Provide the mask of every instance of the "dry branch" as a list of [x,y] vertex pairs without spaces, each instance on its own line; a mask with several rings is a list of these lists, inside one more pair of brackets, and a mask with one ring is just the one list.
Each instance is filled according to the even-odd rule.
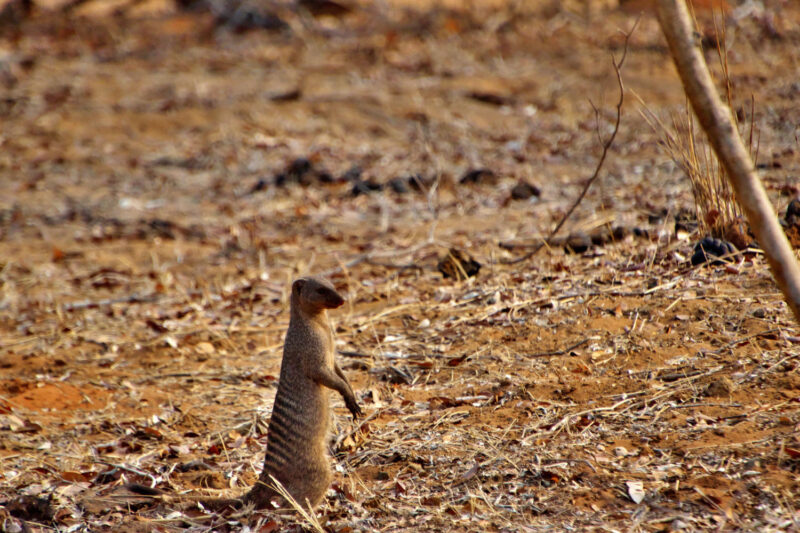
[[800,268],[789,244],[774,214],[773,209],[733,120],[729,109],[724,105],[715,88],[694,33],[694,28],[685,2],[681,0],[659,0],[657,14],[688,98],[719,159],[725,167],[740,203],[760,244],[766,255],[776,281],[796,319],[800,323]]
[[621,70],[627,56],[629,41],[638,24],[638,18],[632,28],[624,34],[624,46],[622,55],[619,61],[612,57],[612,64],[618,85],[619,97],[616,106],[616,113],[614,127],[610,136],[604,142],[599,132],[599,117],[600,113],[597,107],[592,103],[593,109],[598,122],[598,137],[602,145],[602,151],[592,175],[585,184],[581,192],[571,206],[545,240],[537,245],[533,250],[518,258],[511,260],[499,261],[504,264],[514,264],[522,262],[536,255],[544,246],[549,244],[578,206],[583,200],[592,184],[596,181],[605,162],[609,150],[614,142],[620,126],[625,91],[621,75]]

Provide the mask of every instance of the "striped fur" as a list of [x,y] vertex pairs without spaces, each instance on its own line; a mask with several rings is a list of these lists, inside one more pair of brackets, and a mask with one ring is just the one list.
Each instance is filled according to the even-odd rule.
[[290,324],[286,335],[278,389],[269,426],[263,471],[258,482],[244,498],[244,502],[252,502],[258,507],[268,507],[272,501],[279,502],[270,477],[276,478],[299,503],[315,506],[320,502],[328,488],[332,477],[326,442],[330,424],[329,389],[339,391],[353,415],[358,416],[361,412],[349,382],[335,363],[333,336],[325,310],[341,306],[345,301],[327,281],[309,277],[296,280],[292,287]]

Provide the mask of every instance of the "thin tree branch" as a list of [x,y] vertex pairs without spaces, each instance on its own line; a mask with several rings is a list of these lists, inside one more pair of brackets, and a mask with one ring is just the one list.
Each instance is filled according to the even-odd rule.
[[782,229],[779,224],[773,208],[735,125],[729,107],[723,103],[717,92],[694,33],[694,27],[684,0],[658,0],[658,17],[689,101],[717,156],[726,169],[728,177],[759,244],[764,251],[775,279],[797,321],[800,322],[800,267]]
[[[592,184],[596,181],[618,132],[621,120],[625,89],[621,75],[621,70],[627,56],[629,41],[639,22],[638,18],[632,28],[625,34],[624,47],[622,55],[618,62],[612,55],[612,64],[617,80],[619,91],[619,97],[616,107],[616,116],[613,130],[609,138],[603,143],[600,136],[599,125],[597,133],[602,145],[602,152],[592,175],[587,181],[578,197],[545,240],[528,253],[518,258],[509,260],[500,260],[501,264],[516,264],[527,260],[535,255],[548,243],[552,240],[583,200]],[[596,117],[599,123],[599,112],[595,105],[590,102],[595,112]]]

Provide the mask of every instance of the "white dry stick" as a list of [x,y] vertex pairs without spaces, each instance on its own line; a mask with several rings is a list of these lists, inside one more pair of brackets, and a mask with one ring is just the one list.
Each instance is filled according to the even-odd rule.
[[690,15],[684,0],[658,0],[658,17],[683,84],[687,96],[718,158],[723,164],[752,229],[769,262],[775,279],[796,319],[800,324],[800,267],[774,213],[773,208],[735,125],[730,111],[718,95],[703,57]]

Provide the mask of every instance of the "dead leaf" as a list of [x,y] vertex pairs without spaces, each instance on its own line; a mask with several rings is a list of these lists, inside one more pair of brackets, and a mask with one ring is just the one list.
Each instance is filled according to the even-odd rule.
[[644,488],[643,483],[639,481],[627,481],[626,484],[628,490],[628,494],[632,501],[638,504],[642,502],[646,494]]
[[468,356],[468,354],[464,354],[464,355],[454,358],[451,359],[447,361],[448,366],[453,367],[458,366],[466,360]]
[[258,533],[272,533],[280,529],[280,524],[274,520],[270,520],[264,524],[258,529]]
[[474,462],[473,466],[466,472],[462,475],[460,481],[465,482],[471,479],[476,475],[478,471],[480,466],[478,462]]
[[60,473],[61,478],[67,481],[74,482],[88,482],[95,476],[85,474],[80,472],[70,471],[65,471]]

